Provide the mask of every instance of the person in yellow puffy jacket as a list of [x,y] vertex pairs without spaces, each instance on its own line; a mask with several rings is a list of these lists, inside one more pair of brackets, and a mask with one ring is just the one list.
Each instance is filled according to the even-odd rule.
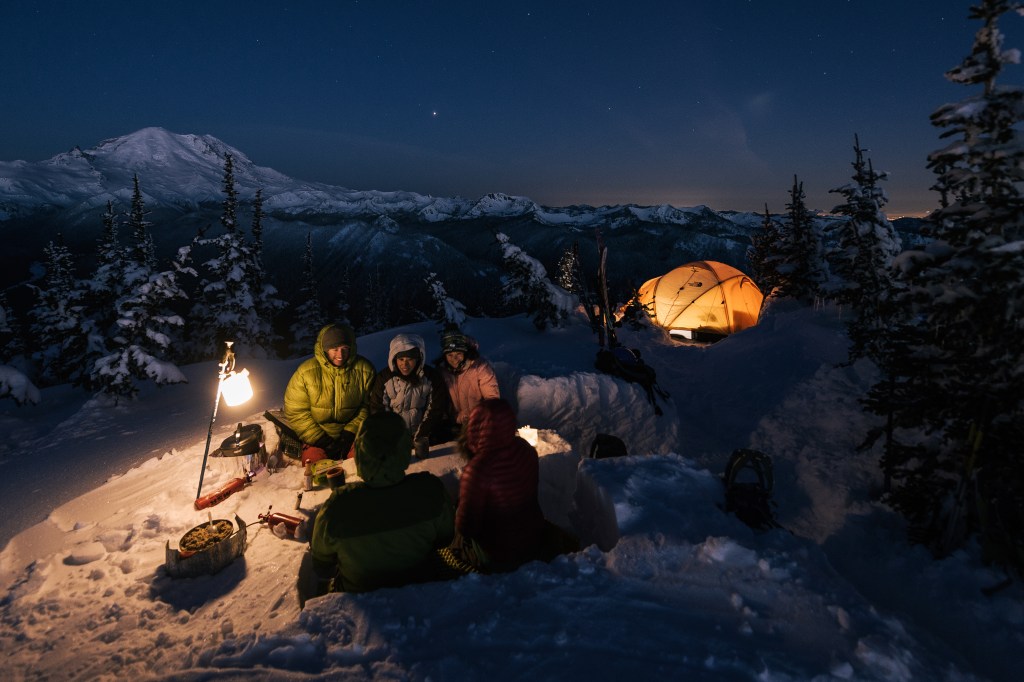
[[302,462],[307,463],[326,458],[343,459],[348,455],[358,430],[368,414],[370,398],[376,374],[373,364],[367,359],[357,354],[355,332],[346,324],[329,324],[319,332],[312,357],[301,363],[287,384],[284,397],[284,417],[302,442]]

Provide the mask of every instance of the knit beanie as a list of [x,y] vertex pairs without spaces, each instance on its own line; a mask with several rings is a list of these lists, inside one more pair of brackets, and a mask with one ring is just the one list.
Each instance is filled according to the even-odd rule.
[[324,350],[344,345],[350,345],[345,329],[340,325],[335,324],[326,328],[321,337],[321,345]]
[[445,353],[455,351],[465,353],[469,348],[469,344],[467,338],[461,332],[455,331],[446,331],[442,337],[442,352]]
[[401,416],[392,412],[384,412],[367,416],[357,434],[355,441],[355,459],[357,473],[367,485],[376,487],[396,484],[404,478],[406,469],[411,461],[412,437]]

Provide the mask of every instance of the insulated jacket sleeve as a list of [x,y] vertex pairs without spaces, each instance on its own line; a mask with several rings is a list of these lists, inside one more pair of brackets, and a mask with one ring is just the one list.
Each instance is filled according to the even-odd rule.
[[371,362],[361,356],[357,356],[356,362],[352,369],[353,380],[347,389],[346,393],[352,392],[344,398],[347,405],[354,396],[358,396],[359,407],[355,415],[345,423],[344,428],[354,434],[358,433],[361,426],[370,412],[370,402],[377,374]]
[[371,392],[369,406],[369,414],[377,414],[388,410],[385,400],[385,384],[388,378],[388,373],[386,369],[376,375]]
[[449,413],[448,400],[448,389],[439,372],[431,367],[424,367],[424,376],[430,383],[431,389],[421,422],[414,436],[414,440],[428,439],[435,434]]
[[493,369],[487,362],[481,362],[478,376],[481,399],[500,398],[497,378]]
[[321,394],[323,389],[310,383],[319,383],[316,369],[315,360],[307,360],[300,365],[287,384],[284,397],[284,414],[289,425],[304,443],[311,444],[318,442],[325,436],[331,437],[314,418],[312,413],[313,401],[313,396]]

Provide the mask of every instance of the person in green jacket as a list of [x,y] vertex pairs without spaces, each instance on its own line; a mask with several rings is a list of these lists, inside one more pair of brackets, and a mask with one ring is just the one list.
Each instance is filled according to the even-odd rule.
[[454,536],[454,506],[440,478],[428,472],[404,473],[411,460],[412,438],[401,416],[390,411],[367,416],[355,440],[356,472],[362,480],[336,488],[317,513],[310,542],[312,566],[320,583],[318,594],[328,589],[335,591],[363,592],[385,587],[393,587],[436,579],[437,550],[447,546]]
[[346,324],[329,324],[319,332],[312,357],[301,363],[287,384],[284,396],[284,417],[303,443],[302,460],[304,464],[325,458],[344,459],[349,452],[359,428],[369,412],[369,401],[376,374],[373,364],[367,359],[357,354],[355,332]]

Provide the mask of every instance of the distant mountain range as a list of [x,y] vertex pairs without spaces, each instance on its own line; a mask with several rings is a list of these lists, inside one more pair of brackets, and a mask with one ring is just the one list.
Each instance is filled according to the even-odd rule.
[[[43,162],[0,162],[0,235],[5,245],[0,272],[0,285],[6,288],[32,277],[32,264],[41,260],[43,246],[60,232],[86,269],[102,227],[101,217],[109,200],[121,212],[129,209],[133,175],[138,175],[159,253],[166,256],[189,241],[202,226],[219,229],[225,155],[231,153],[239,201],[239,224],[248,227],[249,205],[257,189],[263,189],[265,259],[270,279],[287,299],[294,296],[301,279],[301,259],[308,233],[313,237],[315,261],[325,299],[344,286],[356,309],[369,289],[401,318],[414,309],[429,309],[422,280],[429,271],[437,272],[453,296],[466,303],[472,313],[493,313],[498,289],[499,253],[492,233],[500,230],[554,273],[559,257],[577,241],[585,268],[596,267],[596,232],[608,244],[611,287],[621,293],[686,261],[702,259],[721,260],[743,269],[750,234],[764,219],[759,214],[712,210],[704,206],[685,208],[633,205],[544,207],[526,198],[496,193],[472,200],[459,197],[434,197],[399,191],[361,191],[293,179],[272,169],[255,165],[246,154],[209,135],[175,134],[160,128],[147,128],[83,150],[77,147]],[[904,219],[902,229],[913,234],[918,221]]]

